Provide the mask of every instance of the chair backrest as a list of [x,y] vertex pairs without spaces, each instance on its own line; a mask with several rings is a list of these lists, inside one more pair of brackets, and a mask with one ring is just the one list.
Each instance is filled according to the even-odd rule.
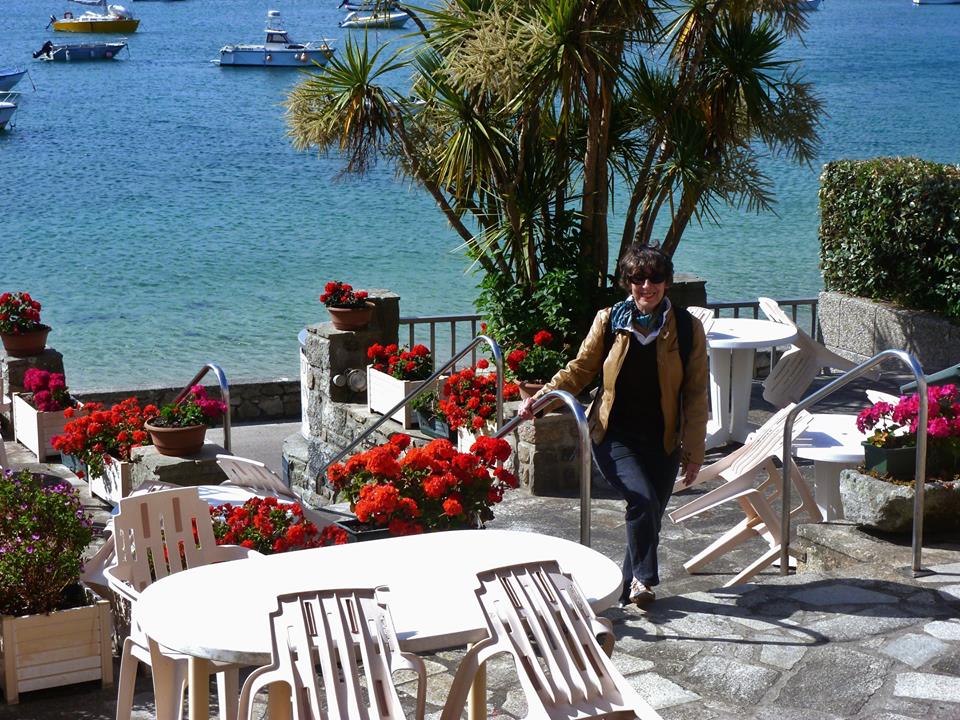
[[688,313],[701,322],[705,333],[708,334],[715,320],[715,316],[713,310],[704,307],[696,306],[690,306],[686,308]]
[[398,669],[414,670],[420,677],[418,716],[422,718],[425,699],[425,668],[421,659],[400,651],[392,620],[382,594],[372,589],[339,589],[278,596],[278,609],[271,614],[274,671],[270,681],[285,680],[292,689],[293,716],[302,720],[325,719],[391,720],[405,717],[394,683],[391,674]]
[[219,559],[208,504],[200,500],[197,487],[184,487],[130,496],[120,501],[118,514],[114,518],[114,538],[117,572],[139,592],[155,580],[191,567],[201,566]]
[[486,650],[490,655],[505,652],[514,656],[520,682],[526,696],[531,717],[575,717],[614,716],[631,710],[637,717],[651,720],[660,717],[630,686],[603,651],[596,638],[598,630],[609,629],[609,623],[600,623],[574,580],[560,571],[556,560],[508,566],[478,573],[480,587],[476,593],[485,615],[490,636]]
[[223,484],[228,484],[243,487],[281,497],[295,498],[295,496],[279,477],[262,463],[251,459],[231,455],[217,454],[217,462],[228,478]]

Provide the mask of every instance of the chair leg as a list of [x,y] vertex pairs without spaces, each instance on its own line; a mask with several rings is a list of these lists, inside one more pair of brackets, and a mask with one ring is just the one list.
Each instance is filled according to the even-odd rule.
[[155,641],[149,639],[156,714],[157,720],[182,720],[183,712],[183,698],[185,689],[187,685],[187,663],[182,660],[177,660],[163,654]]
[[231,667],[217,674],[218,698],[218,709],[220,720],[232,720],[238,716],[240,687],[239,682],[239,672],[237,667]]
[[770,565],[779,557],[780,551],[780,546],[776,545],[761,556],[724,585],[724,587],[731,587],[746,582],[766,567]]
[[136,679],[138,661],[132,652],[133,640],[128,636],[124,641],[122,649],[117,695],[116,720],[129,720],[131,716]]
[[726,553],[749,538],[757,534],[756,530],[751,525],[751,519],[746,518],[726,532],[705,548],[682,565],[688,573],[695,573],[703,566]]

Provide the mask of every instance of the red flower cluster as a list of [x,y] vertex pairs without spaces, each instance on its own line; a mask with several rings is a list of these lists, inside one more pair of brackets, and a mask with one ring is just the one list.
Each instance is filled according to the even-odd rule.
[[554,337],[548,330],[541,330],[534,336],[532,348],[521,345],[510,352],[506,359],[507,366],[518,380],[530,382],[547,382],[553,377],[555,373],[567,363],[567,353],[562,349],[555,349],[550,347],[554,341]]
[[509,457],[511,450],[506,440],[480,437],[468,453],[459,453],[448,440],[436,439],[424,447],[409,447],[410,436],[396,434],[388,443],[352,456],[343,464],[332,464],[327,471],[328,480],[336,491],[346,497],[360,522],[388,528],[392,535],[416,534],[425,531],[478,526],[493,518],[492,506],[500,502],[506,489],[517,487],[517,480],[512,473],[496,465]]
[[5,292],[0,295],[0,332],[15,335],[24,334],[36,330],[42,326],[40,322],[40,314],[41,304],[35,300],[26,292],[17,292],[13,293]]
[[239,506],[226,504],[210,508],[214,534],[219,545],[227,544],[238,545],[266,554],[346,543],[348,539],[347,532],[332,524],[319,531],[315,524],[305,519],[301,505],[297,503],[282,503],[275,497],[260,498],[255,496]]
[[[86,465],[87,471],[93,475],[103,475],[104,465],[116,460],[130,460],[132,448],[149,444],[149,436],[144,430],[144,421],[158,411],[155,405],[147,405],[141,409],[137,397],[130,397],[107,410],[102,403],[87,402],[78,410],[71,408],[64,410],[65,417],[71,418],[65,425],[63,434],[54,437],[52,441],[53,447],[62,453],[74,456]],[[83,471],[78,471],[78,476],[83,477]]]
[[62,373],[53,373],[37,368],[30,368],[25,373],[23,383],[25,389],[33,394],[33,404],[37,410],[44,412],[59,411],[72,406],[74,402],[70,395]]
[[325,284],[324,293],[320,295],[320,300],[326,307],[349,308],[353,308],[364,307],[367,301],[368,293],[364,291],[354,291],[353,287],[349,284],[338,281],[332,281]]
[[[896,405],[881,401],[862,411],[857,417],[856,426],[860,432],[874,431],[868,439],[875,446],[892,448],[915,445],[919,410],[919,397],[917,393],[900,397]],[[933,443],[943,445],[950,444],[960,454],[960,395],[956,386],[948,385],[927,387],[928,413],[927,433]]]
[[[462,427],[473,430],[479,430],[492,421],[496,410],[496,387],[497,377],[495,373],[478,373],[477,370],[486,370],[489,366],[489,362],[481,358],[477,363],[475,368],[467,368],[450,376],[445,382],[442,392],[443,397],[438,402],[439,414],[445,418],[452,430]],[[505,382],[503,390],[504,401],[515,399],[520,394],[517,384]]]
[[430,376],[433,370],[431,353],[430,349],[421,344],[416,345],[411,349],[401,348],[396,344],[389,344],[385,346],[376,343],[368,348],[367,355],[371,361],[374,369],[386,373],[399,380],[425,380]]

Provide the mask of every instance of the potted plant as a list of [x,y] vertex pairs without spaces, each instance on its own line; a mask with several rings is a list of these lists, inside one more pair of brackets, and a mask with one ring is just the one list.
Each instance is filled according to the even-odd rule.
[[347,498],[359,524],[376,529],[387,529],[391,535],[403,535],[447,529],[478,528],[493,518],[492,506],[500,502],[505,491],[518,485],[515,475],[498,465],[510,457],[511,448],[505,440],[486,437],[478,438],[468,452],[460,452],[447,440],[437,438],[424,447],[410,447],[410,436],[395,434],[388,443],[351,456],[345,463],[331,465],[327,470],[327,479],[338,494]]
[[[902,480],[913,478],[916,459],[916,437],[919,407],[919,395],[913,394],[900,397],[896,405],[881,400],[858,414],[856,424],[861,433],[873,431],[863,443],[865,458],[864,468],[868,471]],[[947,473],[952,479],[960,464],[960,398],[956,385],[928,386],[928,412],[927,433],[928,439],[927,468],[928,474]]]
[[540,330],[534,336],[532,345],[521,345],[516,347],[507,355],[506,363],[518,382],[520,396],[525,399],[539,391],[568,361],[568,354],[562,349],[556,348],[553,334],[546,330]]
[[335,328],[341,330],[357,330],[365,328],[369,322],[374,308],[374,304],[367,300],[368,293],[364,291],[354,290],[351,285],[340,281],[332,281],[325,284],[324,293],[320,295],[320,300],[327,308]]
[[71,456],[85,467],[76,471],[79,477],[87,477],[89,488],[93,494],[115,505],[131,492],[132,450],[136,447],[149,444],[150,438],[144,428],[145,418],[154,416],[159,411],[153,404],[141,408],[137,397],[130,397],[108,409],[101,403],[87,402],[80,409],[67,408],[63,414],[67,418],[62,434],[53,438],[53,447],[63,454]]
[[204,444],[206,428],[212,425],[226,413],[227,407],[223,401],[208,397],[205,386],[195,385],[178,401],[160,407],[154,415],[146,417],[144,428],[149,434],[153,444],[159,453],[167,456],[184,457],[198,453]]
[[37,355],[43,352],[51,328],[40,322],[41,304],[32,298],[28,292],[0,293],[0,339],[7,354],[13,357],[27,357]]
[[76,406],[76,401],[71,397],[63,373],[53,373],[37,368],[29,368],[24,375],[23,385],[27,393],[13,393],[13,420],[15,439],[34,453],[41,463],[46,457],[57,452],[52,443],[53,437],[62,432],[66,421],[62,411]]
[[429,437],[447,439],[452,442],[456,442],[456,432],[452,430],[444,417],[439,413],[437,393],[428,391],[417,396],[410,404],[417,424],[421,432]]
[[[476,435],[489,434],[492,430],[495,422],[497,377],[495,372],[488,372],[489,362],[484,359],[479,359],[474,367],[467,368],[451,375],[444,383],[438,405],[439,414],[443,416],[451,429],[458,432],[458,444],[461,450],[465,450],[473,444]],[[503,388],[503,400],[511,400],[520,396],[517,384],[505,382]]]
[[94,596],[79,583],[83,554],[92,537],[92,521],[85,512],[77,492],[68,481],[24,470],[17,472],[7,470],[0,473],[0,508],[7,508],[0,515],[0,684],[7,703],[16,703],[20,692],[100,679],[104,686],[113,685],[109,603]]
[[270,554],[346,543],[348,538],[346,532],[335,524],[329,525],[320,531],[313,522],[306,519],[300,503],[284,503],[273,497],[262,498],[254,497],[238,506],[226,504],[209,508],[217,545],[239,545],[264,554]]
[[[416,389],[422,381],[427,379],[433,373],[433,364],[430,349],[420,343],[409,349],[393,344],[383,345],[376,343],[368,348],[367,355],[371,363],[367,368],[367,386],[368,412],[376,412],[384,414]],[[411,404],[396,411],[391,417],[402,425],[405,430],[414,426],[414,413]]]

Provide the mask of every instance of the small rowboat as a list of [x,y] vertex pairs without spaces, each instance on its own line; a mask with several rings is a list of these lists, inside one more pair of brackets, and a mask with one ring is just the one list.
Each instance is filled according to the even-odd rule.
[[114,59],[127,45],[126,41],[108,42],[76,43],[54,45],[51,41],[47,41],[41,49],[33,53],[33,58],[48,61],[73,62],[79,61],[104,60]]

